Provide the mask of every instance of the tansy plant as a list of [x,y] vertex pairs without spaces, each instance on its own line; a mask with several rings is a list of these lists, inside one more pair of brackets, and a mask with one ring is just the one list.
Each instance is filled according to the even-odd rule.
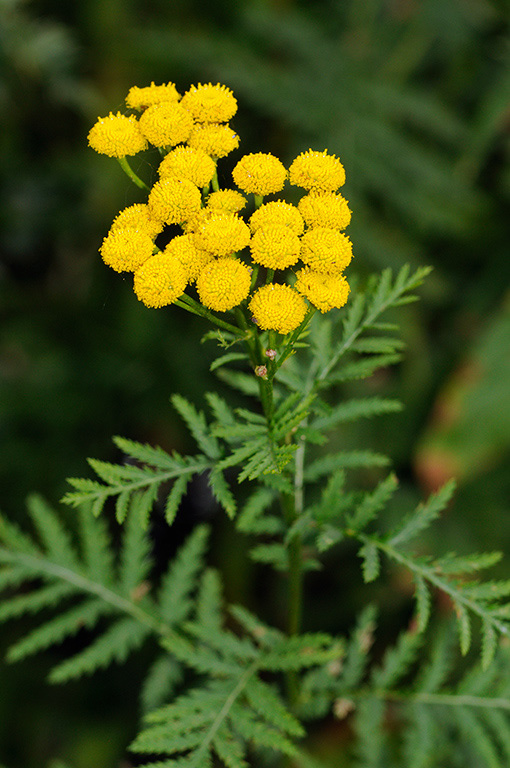
[[[8,660],[15,661],[87,629],[82,649],[53,668],[49,680],[62,683],[127,658],[144,644],[153,644],[153,659],[142,690],[143,723],[129,750],[138,765],[177,768],[341,765],[362,768],[449,766],[507,766],[510,762],[510,673],[507,644],[499,640],[510,632],[510,581],[480,581],[479,571],[498,562],[499,554],[425,554],[414,539],[440,516],[454,491],[450,483],[398,520],[388,511],[398,487],[395,475],[386,473],[387,457],[369,450],[338,450],[330,438],[346,422],[399,411],[399,402],[377,396],[342,398],[344,383],[366,378],[400,359],[402,344],[386,311],[409,302],[429,270],[385,272],[350,291],[345,272],[354,254],[346,230],[352,214],[340,191],[346,176],[339,158],[325,150],[305,150],[286,167],[274,154],[258,153],[239,155],[226,188],[219,188],[217,165],[241,143],[230,122],[238,108],[233,93],[224,85],[198,84],[181,96],[173,83],[130,88],[126,112],[100,118],[88,133],[90,147],[117,160],[133,181],[146,192],[146,201],[121,210],[99,249],[104,262],[116,271],[133,273],[134,295],[152,311],[187,311],[201,317],[221,352],[210,367],[245,397],[244,407],[233,407],[215,392],[206,393],[208,416],[178,394],[172,401],[197,443],[196,455],[183,456],[124,438],[114,440],[127,459],[118,465],[90,459],[98,479],[73,479],[63,502],[77,509],[77,530],[67,531],[59,516],[37,496],[28,501],[36,537],[0,519],[0,587],[5,590],[0,619],[42,612],[39,624],[9,648]],[[224,606],[219,572],[205,566],[208,529],[198,525],[158,581],[152,578],[150,511],[157,507],[171,526],[189,481],[197,473],[206,477],[216,500],[250,544],[250,556],[286,585],[286,607],[277,627],[240,605]],[[341,559],[357,546],[364,582],[378,579],[382,562],[407,572],[414,586],[415,617],[386,651],[376,643],[377,607],[361,605],[357,622],[344,638],[307,630],[307,616],[302,613],[308,572]],[[321,723],[348,720],[329,763],[319,761]],[[150,148],[159,165],[151,187],[136,175],[127,159]],[[106,503],[124,529],[118,551],[112,549],[102,511]],[[380,480],[371,487],[356,488],[350,475],[361,468]],[[429,617],[441,594],[444,618],[428,629]],[[455,665],[455,646],[482,659]],[[284,199],[286,184],[300,191],[296,205]]]

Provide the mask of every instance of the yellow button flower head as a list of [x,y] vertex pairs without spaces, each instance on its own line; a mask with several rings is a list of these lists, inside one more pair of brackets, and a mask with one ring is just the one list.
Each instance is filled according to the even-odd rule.
[[147,148],[147,141],[141,132],[137,119],[133,116],[126,116],[119,113],[115,115],[111,112],[108,117],[99,118],[89,132],[88,137],[88,143],[96,152],[112,157],[121,158],[127,156],[132,156]]
[[207,208],[215,211],[229,213],[236,213],[243,209],[246,206],[247,200],[242,194],[234,190],[228,189],[212,192],[209,196],[207,202]]
[[180,181],[172,178],[160,180],[154,184],[148,198],[148,205],[152,217],[167,224],[180,224],[197,215],[201,206],[201,195],[199,190],[192,182],[185,180]]
[[304,222],[301,214],[295,206],[286,202],[278,200],[269,202],[262,205],[254,212],[250,219],[250,226],[253,233],[261,227],[271,224],[276,224],[283,225],[287,227],[298,235],[302,235],[304,228]]
[[270,153],[252,153],[242,157],[233,169],[232,175],[237,186],[245,192],[262,196],[277,192],[283,189],[287,175],[287,171],[279,159]]
[[196,285],[200,301],[206,307],[215,311],[226,311],[239,305],[249,294],[251,278],[251,271],[246,264],[237,259],[231,258],[222,258],[212,261],[200,272]]
[[342,230],[349,225],[351,218],[351,212],[348,206],[348,202],[341,194],[315,192],[313,191],[302,197],[298,204],[298,208],[307,224],[309,228],[320,227],[324,227]]
[[182,225],[183,229],[186,233],[193,233],[197,231],[203,223],[219,213],[213,209],[205,208],[201,208],[196,215],[195,215],[188,220]]
[[207,251],[216,256],[226,256],[238,252],[248,245],[250,238],[250,230],[243,220],[235,214],[219,213],[202,218],[194,233],[194,241],[197,248]]
[[179,179],[186,179],[192,182],[199,187],[203,187],[210,183],[216,171],[216,166],[213,160],[203,151],[194,149],[188,146],[179,146],[167,154],[159,166],[158,171],[161,178],[173,177]]
[[300,255],[300,240],[297,234],[282,224],[270,224],[258,229],[253,236],[250,245],[253,260],[257,263],[271,269],[284,269],[296,263]]
[[322,152],[310,150],[297,157],[290,166],[289,177],[291,184],[311,190],[317,190],[327,192],[334,192],[345,183],[345,171],[339,159],[332,155],[328,155],[327,150]]
[[115,218],[111,227],[111,232],[118,229],[133,228],[146,232],[151,238],[155,238],[163,229],[163,223],[151,217],[148,205],[139,203],[132,205],[122,210]]
[[231,119],[237,111],[237,102],[231,90],[225,86],[218,84],[214,85],[210,84],[199,84],[190,88],[183,96],[181,104],[192,114],[194,120],[200,123],[224,123]]
[[188,234],[184,234],[173,238],[167,245],[163,253],[169,255],[176,257],[185,268],[188,281],[194,281],[206,264],[214,258],[211,254],[198,250],[194,244],[192,236]]
[[187,141],[193,126],[193,120],[189,112],[182,107],[180,103],[165,101],[150,106],[140,115],[139,124],[140,130],[149,142],[157,147],[172,146]]
[[239,146],[239,137],[234,130],[227,125],[219,124],[209,123],[194,126],[187,141],[190,147],[204,151],[207,154],[214,158],[223,158]]
[[152,240],[146,232],[142,230],[131,228],[111,230],[105,238],[99,250],[104,262],[118,272],[129,271],[134,271],[152,256],[154,246]]
[[152,105],[158,103],[165,101],[176,102],[180,100],[180,95],[177,90],[175,84],[171,82],[164,84],[156,85],[151,81],[151,85],[146,87],[140,87],[134,86],[130,89],[126,98],[126,105],[130,108],[139,110],[143,110]]
[[348,282],[343,275],[333,275],[314,271],[307,267],[297,272],[297,279],[294,287],[309,300],[309,302],[323,313],[334,308],[341,308],[347,301],[350,289]]
[[352,259],[352,243],[347,236],[335,229],[319,227],[308,231],[301,237],[301,257],[303,262],[315,270],[332,274],[338,274],[343,271]]
[[258,289],[249,303],[249,308],[253,314],[255,321],[259,327],[265,330],[275,330],[282,334],[286,334],[298,327],[304,319],[307,309],[305,301],[294,289],[287,285],[269,284]]
[[137,298],[150,308],[159,308],[172,303],[183,294],[187,284],[186,270],[176,257],[165,253],[154,255],[137,270],[134,276],[134,290]]

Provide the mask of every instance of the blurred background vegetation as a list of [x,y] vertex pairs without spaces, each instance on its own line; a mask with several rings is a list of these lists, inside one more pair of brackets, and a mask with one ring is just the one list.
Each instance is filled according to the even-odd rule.
[[[404,363],[371,379],[366,391],[399,396],[406,406],[403,414],[342,432],[336,440],[390,453],[401,484],[400,504],[415,500],[455,473],[460,491],[430,547],[466,550],[491,547],[510,551],[510,289],[510,5],[508,0],[191,0],[0,0],[0,190],[0,500],[3,511],[22,521],[24,498],[34,489],[56,502],[65,490],[65,476],[86,474],[85,455],[115,461],[111,433],[186,451],[190,445],[168,402],[170,392],[182,392],[201,404],[203,390],[217,385],[208,370],[215,348],[198,343],[205,326],[179,311],[150,311],[134,300],[129,282],[103,266],[96,251],[117,210],[141,199],[116,163],[87,149],[86,134],[97,116],[121,109],[129,86],[174,81],[182,94],[191,83],[220,81],[233,89],[241,107],[233,123],[242,137],[242,151],[272,151],[287,163],[302,150],[326,148],[340,157],[347,170],[346,196],[354,213],[350,231],[357,257],[351,268],[363,277],[386,266],[432,264],[435,270],[422,291],[422,302],[402,309],[398,315],[407,349]],[[60,757],[76,767],[126,765],[125,746],[136,732],[138,686],[145,664],[56,690],[45,687],[45,662],[0,670],[0,761],[8,768],[36,768]],[[356,562],[313,578],[320,598],[309,615],[309,627],[342,631],[363,594]],[[230,599],[254,593],[252,572],[230,550],[231,530],[223,522],[216,533],[214,561],[228,573]],[[389,620],[407,607],[407,584],[394,577],[377,598],[388,606]],[[199,482],[187,499],[182,526],[214,512]],[[164,558],[175,544],[162,529],[157,549]],[[335,725],[319,735],[324,749],[339,736]],[[279,600],[276,589],[272,611],[277,620]],[[0,650],[8,646],[9,633],[3,633]]]

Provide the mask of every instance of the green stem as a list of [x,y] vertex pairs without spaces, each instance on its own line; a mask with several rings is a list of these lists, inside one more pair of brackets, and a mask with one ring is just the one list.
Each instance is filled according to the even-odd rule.
[[212,179],[211,182],[212,187],[213,191],[219,191],[220,188],[219,185],[217,173],[217,170],[216,170]]
[[[287,631],[290,637],[300,634],[302,615],[303,581],[302,558],[302,539],[300,534],[294,534],[288,545],[289,568],[288,575],[288,604]],[[298,515],[297,503],[298,499],[296,492],[292,494],[282,494],[281,503],[285,519],[289,528],[295,521]],[[285,676],[285,681],[289,705],[294,709],[299,697],[299,679],[296,671],[288,671]]]
[[273,386],[272,380],[266,378],[258,377],[260,396],[269,431],[271,431],[273,426],[274,409]]
[[304,319],[300,325],[291,333],[285,346],[275,363],[273,371],[273,377],[279,368],[292,353],[294,349],[294,346],[299,337],[311,320],[316,310],[314,307],[309,307]]
[[148,185],[139,178],[132,169],[127,160],[125,156],[120,158],[117,158],[121,167],[130,179],[140,188],[145,190],[149,190]]
[[214,315],[205,307],[186,294],[182,294],[178,299],[174,301],[174,304],[201,317],[205,318],[218,327],[228,331],[238,336],[244,336],[244,332],[240,328],[220,319]]
[[250,295],[251,295],[255,287],[258,276],[259,269],[259,265],[255,263],[252,270],[252,274],[250,288]]
[[[246,318],[242,309],[239,307],[235,309],[236,317],[240,326],[245,332],[245,342],[250,358],[250,360],[254,368],[265,365],[269,362],[264,353],[260,339],[259,331],[255,328],[249,329]],[[272,429],[274,412],[273,387],[272,378],[266,378],[261,376],[257,376],[260,397],[263,409],[267,422],[269,432]]]

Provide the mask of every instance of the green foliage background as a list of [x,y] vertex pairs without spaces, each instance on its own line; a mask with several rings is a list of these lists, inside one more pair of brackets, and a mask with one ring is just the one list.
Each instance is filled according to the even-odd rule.
[[[116,165],[86,148],[86,134],[96,117],[121,107],[129,86],[173,80],[183,92],[192,82],[220,81],[233,88],[241,108],[234,122],[243,140],[242,151],[272,151],[287,163],[305,148],[327,149],[341,157],[347,172],[345,192],[354,214],[350,232],[357,256],[349,272],[362,274],[388,266],[432,264],[435,270],[422,291],[422,302],[400,309],[399,318],[407,348],[403,364],[362,384],[364,395],[399,396],[406,408],[366,426],[342,427],[337,445],[391,453],[401,485],[395,508],[428,492],[453,473],[459,478],[459,494],[435,535],[459,552],[498,547],[510,553],[509,495],[510,416],[509,168],[510,6],[507,0],[330,0],[181,1],[143,0],[31,0],[0,0],[0,181],[2,201],[0,212],[0,480],[2,509],[12,516],[24,516],[24,497],[34,489],[55,501],[66,491],[64,477],[83,474],[85,455],[118,460],[109,438],[113,433],[183,451],[190,447],[168,399],[174,391],[201,405],[203,389],[218,386],[209,369],[213,350],[198,343],[205,326],[179,311],[149,311],[135,301],[128,282],[103,267],[96,251],[115,213],[138,196]],[[90,681],[48,690],[44,661],[0,670],[0,760],[9,768],[41,766],[57,755],[75,766],[118,765],[136,726],[141,661]],[[347,561],[343,567],[312,578],[316,593],[306,628],[341,632],[352,617],[362,591],[357,565]],[[226,576],[231,599],[256,603],[270,586],[254,574],[238,544],[233,550],[230,525],[217,521],[212,558]],[[156,550],[163,565],[193,521],[209,518],[216,510],[199,482],[188,495],[174,534],[156,531]],[[387,602],[385,633],[392,637],[392,621],[409,611],[408,585],[394,577],[378,600]],[[269,599],[272,616],[278,616],[279,594],[276,588]],[[338,732],[317,734],[325,749]]]

